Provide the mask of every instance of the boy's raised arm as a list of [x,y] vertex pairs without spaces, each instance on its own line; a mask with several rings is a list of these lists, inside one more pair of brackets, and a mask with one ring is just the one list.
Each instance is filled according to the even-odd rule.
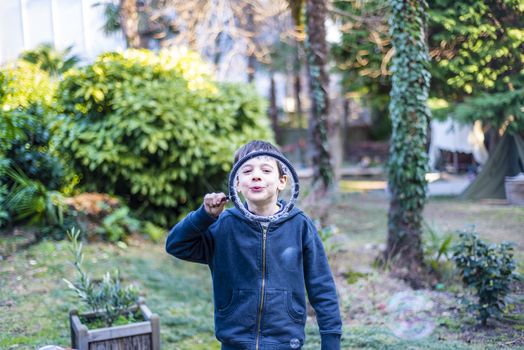
[[342,323],[340,313],[336,288],[322,243],[316,229],[311,221],[308,221],[308,233],[305,241],[304,254],[304,267],[306,287],[310,302],[315,310],[321,337],[321,350],[339,350],[342,331]]
[[166,251],[170,254],[178,258],[185,260],[204,264],[208,264],[211,258],[213,247],[213,242],[207,228],[217,220],[208,215],[202,205],[199,209],[190,213],[181,221],[174,226],[169,233],[166,242]]
[[200,208],[192,212],[172,228],[166,240],[166,251],[170,254],[181,259],[198,263],[209,264],[213,251],[213,240],[208,230],[209,226],[215,222],[227,203],[227,199],[224,193],[212,193],[205,195],[203,203]]
[[166,240],[166,251],[170,254],[181,259],[198,263],[209,264],[212,256],[213,248],[213,240],[208,230],[209,226],[213,224],[217,219],[218,215],[222,212],[227,201],[221,199],[226,196],[222,193],[207,194],[204,198],[204,202],[198,210],[192,212],[172,228]]

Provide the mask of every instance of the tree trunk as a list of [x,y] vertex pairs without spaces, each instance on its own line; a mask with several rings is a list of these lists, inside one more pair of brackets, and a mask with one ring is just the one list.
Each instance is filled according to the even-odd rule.
[[[249,83],[253,82],[255,73],[255,66],[256,62],[255,53],[255,48],[248,47],[247,58],[247,78]],[[254,11],[252,4],[248,2],[245,7],[247,19],[247,32],[251,35],[254,46],[255,36]]]
[[342,143],[343,153],[343,159],[345,159],[346,155],[350,153],[348,153],[350,139],[348,136],[349,121],[349,117],[351,112],[351,106],[350,101],[348,98],[344,98],[343,109],[342,133],[342,137],[343,139]]
[[278,110],[276,100],[276,89],[274,75],[275,74],[271,73],[270,84],[270,104],[268,113],[271,121],[275,136],[275,140],[277,144],[280,144],[282,140],[281,139],[280,130],[278,122]]
[[120,19],[120,23],[127,43],[128,48],[140,48],[139,21],[138,10],[136,4],[136,0],[120,0],[120,11],[119,15]]
[[425,178],[428,160],[425,148],[429,113],[427,103],[430,75],[427,69],[429,58],[425,36],[426,14],[427,4],[425,0],[415,0],[408,2],[404,0],[389,0],[391,11],[390,28],[395,55],[392,62],[392,80],[391,101],[389,106],[393,127],[390,149],[388,175],[390,196],[390,205],[388,217],[388,237],[385,258],[391,265],[393,273],[411,283],[412,287],[422,287],[426,276],[421,241],[421,229],[422,213],[425,202],[427,185]]
[[328,88],[329,90],[329,77],[326,71],[326,67],[328,56],[325,27],[326,13],[326,2],[323,0],[308,0],[306,8],[307,26],[307,35],[305,44],[308,64],[308,71],[311,99],[311,109],[310,132],[313,149],[312,153],[313,175],[312,198],[315,202],[318,199],[326,197],[327,192],[331,189],[333,178],[333,171],[331,163],[328,139],[328,125],[329,103]]
[[297,45],[294,56],[293,61],[293,66],[294,82],[293,86],[294,88],[295,110],[298,122],[298,127],[301,128],[303,127],[303,114],[301,98],[300,96],[301,92],[301,78],[300,74],[301,68],[301,64],[299,52],[299,47],[300,43],[297,39],[296,45]]
[[341,176],[341,170],[343,159],[343,141],[341,132],[342,126],[342,120],[344,113],[344,99],[341,93],[340,83],[335,80],[331,82],[330,108],[328,122],[328,137],[330,150],[331,164],[333,171],[332,187],[337,189]]

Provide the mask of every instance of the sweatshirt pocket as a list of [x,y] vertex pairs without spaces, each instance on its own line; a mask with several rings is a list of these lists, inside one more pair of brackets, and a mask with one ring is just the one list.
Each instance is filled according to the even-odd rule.
[[249,336],[255,329],[257,308],[257,293],[253,290],[235,290],[232,294],[230,301],[222,307],[218,307],[215,314],[215,325],[216,335],[219,340],[223,342],[231,343],[231,341],[241,341]]
[[289,342],[289,339],[296,338],[303,338],[303,327],[305,323],[305,310],[298,305],[294,300],[292,292],[285,290],[268,290],[266,294],[263,318],[262,329],[263,335],[277,340],[283,342]]
[[296,304],[295,301],[293,297],[293,293],[290,291],[286,291],[287,307],[288,313],[291,318],[296,322],[301,324],[305,323],[306,314],[305,312],[305,308],[300,308],[297,302]]
[[225,317],[229,315],[233,312],[234,312],[237,306],[238,306],[239,300],[243,293],[242,291],[238,290],[234,290],[231,295],[231,297],[228,303],[221,307],[218,307],[217,312],[217,314],[223,317]]

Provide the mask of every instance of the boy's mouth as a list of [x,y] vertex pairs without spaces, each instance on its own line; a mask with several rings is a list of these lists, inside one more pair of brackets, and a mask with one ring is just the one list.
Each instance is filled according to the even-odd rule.
[[254,186],[249,188],[251,191],[258,192],[262,191],[265,188],[261,186]]

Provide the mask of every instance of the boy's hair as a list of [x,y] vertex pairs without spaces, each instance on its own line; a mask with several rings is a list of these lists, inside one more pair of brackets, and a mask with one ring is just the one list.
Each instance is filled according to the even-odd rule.
[[[277,147],[268,142],[260,140],[254,140],[242,146],[235,152],[234,157],[234,165],[242,158],[250,153],[257,151],[265,151],[275,153],[283,157],[284,156]],[[279,177],[281,177],[284,175],[284,171],[282,165],[280,161],[276,160],[277,166],[278,167]]]

